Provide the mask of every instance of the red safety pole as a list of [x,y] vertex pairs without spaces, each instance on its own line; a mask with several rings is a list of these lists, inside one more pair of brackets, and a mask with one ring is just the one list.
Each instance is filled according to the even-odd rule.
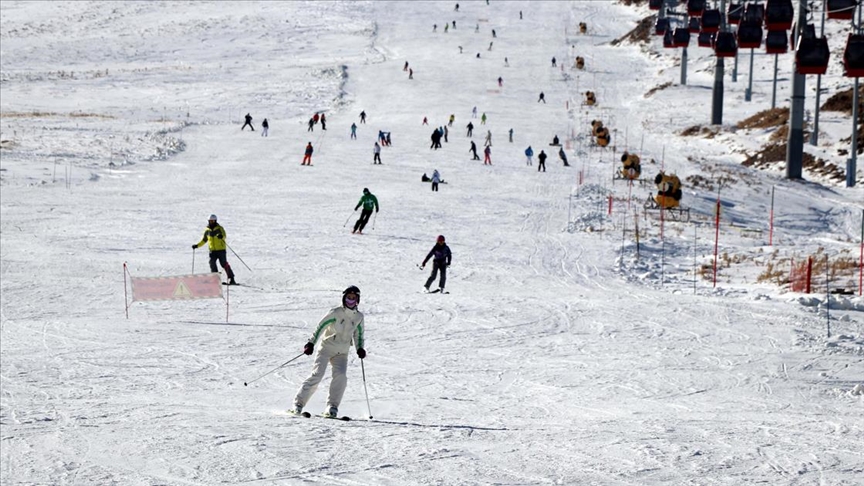
[[811,292],[811,286],[812,266],[813,262],[812,261],[812,256],[808,256],[808,261],[806,275],[806,280],[805,293],[810,294]]
[[713,275],[713,285],[716,289],[717,273],[717,260],[718,256],[719,236],[720,212],[720,202],[719,197],[716,203],[715,214],[716,212],[715,221],[715,245],[714,252]]
[[772,190],[771,205],[769,220],[769,246],[773,246],[773,229],[774,207],[774,202],[775,186],[772,186]]
[[127,268],[127,264],[125,261],[123,264],[123,271],[124,293],[124,302],[126,318],[128,319],[129,318],[128,311],[128,297],[126,281]]
[[608,198],[608,215],[612,216],[611,215],[612,213],[613,201],[613,197],[611,194]]
[[860,246],[859,267],[859,296],[863,295],[862,294],[862,289],[864,289],[864,210],[862,210],[861,240]]
[[230,300],[230,285],[226,285],[226,323],[230,322],[229,321],[229,312],[230,304],[229,306]]

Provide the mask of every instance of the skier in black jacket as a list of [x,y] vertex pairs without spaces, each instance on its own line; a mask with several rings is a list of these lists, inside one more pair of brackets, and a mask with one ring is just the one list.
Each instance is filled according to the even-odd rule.
[[435,245],[427,255],[420,267],[423,270],[426,264],[431,257],[433,260],[433,269],[431,274],[424,286],[425,290],[428,292],[431,285],[435,280],[440,269],[441,274],[439,284],[439,288],[436,292],[444,292],[446,281],[446,269],[450,266],[452,258],[451,251],[445,242],[445,237],[439,234]]

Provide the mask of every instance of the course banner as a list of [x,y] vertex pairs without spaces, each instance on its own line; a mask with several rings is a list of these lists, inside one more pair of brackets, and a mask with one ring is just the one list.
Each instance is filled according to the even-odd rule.
[[131,277],[132,295],[132,301],[194,300],[199,299],[222,298],[222,285],[219,273],[203,273],[205,274],[164,277]]

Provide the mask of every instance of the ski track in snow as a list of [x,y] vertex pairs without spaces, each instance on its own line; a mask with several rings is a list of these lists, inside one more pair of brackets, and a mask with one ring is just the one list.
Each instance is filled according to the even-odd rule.
[[[608,2],[462,2],[458,14],[450,2],[174,3],[95,3],[32,3],[3,2],[2,137],[15,145],[3,152],[0,265],[2,358],[0,481],[4,484],[589,484],[620,485],[859,484],[864,474],[862,396],[850,393],[863,377],[861,300],[845,301],[833,340],[824,339],[824,309],[810,309],[727,269],[717,290],[701,279],[693,291],[692,226],[667,221],[665,241],[647,216],[639,261],[632,241],[622,241],[622,216],[605,217],[607,194],[641,205],[648,188],[609,184],[617,155],[588,146],[586,134],[592,118],[615,128],[616,145],[657,161],[682,175],[737,161],[722,140],[669,136],[704,120],[710,56],[693,48],[690,85],[642,96],[677,70],[669,54],[610,44],[649,12]],[[311,365],[305,356],[252,384],[242,385],[299,353],[313,326],[349,283],[362,288],[369,354],[365,362],[372,418],[368,414],[358,358],[349,357],[349,385],[340,411],[352,422],[296,418],[284,412]],[[854,249],[862,193],[784,181],[757,172],[725,197],[730,220],[762,229],[770,195],[746,186],[776,184],[785,202],[775,222],[785,252],[825,245]],[[216,212],[230,243],[255,271],[228,254],[242,287],[230,288],[230,318],[221,301],[134,303],[124,318],[121,264],[135,276],[183,275],[194,269],[188,246],[199,240],[206,215]],[[415,268],[441,233],[455,252],[445,295],[419,292],[429,272]],[[370,187],[382,204],[363,236],[349,234],[362,187]],[[492,167],[470,161],[465,124],[475,122],[475,143],[493,131]],[[715,195],[688,189],[685,201],[697,216],[711,215]],[[453,112],[457,118],[441,151],[428,150],[430,132]],[[272,123],[269,138],[237,129],[245,111]],[[370,165],[377,130],[392,131],[394,144],[382,150],[383,166]],[[570,143],[571,169],[563,168],[549,142],[554,134]],[[448,182],[435,195],[418,179],[437,167]],[[698,262],[703,264],[711,250],[707,227],[699,227]],[[305,131],[312,112],[327,112],[328,130]],[[329,379],[325,379],[307,409],[323,410]],[[307,141],[316,146],[312,168],[299,165]],[[586,88],[598,93],[598,107],[579,105]],[[548,151],[547,173],[536,172],[536,152]],[[535,166],[526,168],[522,152],[529,143],[535,148]],[[195,253],[194,272],[207,271],[207,253]],[[725,244],[761,250],[743,235]],[[489,116],[488,126],[470,118],[474,105]],[[570,68],[579,54],[586,56],[586,71]],[[753,113],[732,101],[729,116]],[[358,123],[358,141],[347,140],[350,123]],[[741,82],[728,88],[730,102],[740,96]],[[589,36],[575,34],[580,20],[589,24]],[[675,109],[676,95],[697,109]],[[415,73],[410,82],[401,67],[407,59]],[[548,67],[553,54],[566,69]],[[459,22],[445,35],[444,21]],[[542,90],[550,104],[535,103]]]

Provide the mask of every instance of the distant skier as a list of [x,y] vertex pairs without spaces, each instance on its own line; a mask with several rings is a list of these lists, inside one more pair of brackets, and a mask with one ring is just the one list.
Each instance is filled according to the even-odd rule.
[[448,126],[452,126],[455,120],[455,114],[451,114],[449,117]]
[[554,146],[558,146],[560,145],[560,141],[556,134],[553,138],[552,143],[549,145]]
[[366,115],[367,117],[365,110],[360,112],[360,122],[361,124],[365,124],[366,122]]
[[227,261],[226,250],[227,246],[226,239],[226,233],[223,227],[218,224],[216,215],[212,214],[209,218],[207,227],[200,242],[192,245],[193,250],[207,243],[209,250],[209,262],[210,270],[214,273],[218,271],[216,264],[217,260],[226,272],[228,279],[227,285],[237,285],[235,281],[235,277],[230,265]]
[[320,118],[320,114],[316,112],[312,117],[314,124],[316,124],[318,123]]
[[485,146],[491,146],[491,130],[487,130],[487,134],[485,138],[484,145]]
[[421,125],[428,125],[428,118],[424,116],[423,120]]
[[493,38],[497,38],[497,35],[495,29],[493,29],[491,30],[492,36]]
[[470,146],[469,152],[473,152],[473,156],[472,160],[480,160],[480,159],[477,153],[477,149],[476,145],[474,141],[471,141]]
[[466,125],[467,131],[467,135],[468,137],[472,137],[473,135],[473,130],[474,126],[472,122],[469,122],[467,126]]
[[509,61],[507,57],[505,57],[505,67],[509,67]]
[[373,165],[376,164],[381,164],[380,154],[381,148],[380,146],[376,141],[373,148]]
[[412,79],[413,81],[413,68],[409,68],[409,75],[408,79]]
[[498,84],[498,86],[501,87],[503,86],[503,78],[499,76],[498,80],[497,78]]
[[492,165],[491,158],[491,148],[490,146],[486,146],[484,150],[484,165]]
[[475,105],[472,110],[472,118],[477,118],[477,108]]
[[301,165],[311,165],[311,158],[314,150],[310,140],[307,145],[305,149],[303,161],[302,161]]
[[457,13],[459,10],[459,5],[457,2],[455,5],[455,9],[454,9]]
[[355,207],[354,211],[355,211],[362,206],[363,209],[359,218],[355,223],[352,233],[357,233],[362,234],[362,232],[368,222],[373,210],[377,213],[379,209],[377,198],[372,194],[370,192],[368,188],[363,188],[363,195]]
[[431,139],[432,143],[429,149],[437,149],[442,147],[440,142],[443,132],[436,128],[431,135]]
[[440,181],[441,183],[440,173],[435,169],[432,176],[431,181],[431,185],[433,193],[434,192],[438,192],[438,186]]
[[311,375],[303,382],[294,399],[293,413],[301,415],[304,407],[315,392],[326,372],[328,365],[332,366],[332,376],[326,406],[325,417],[336,418],[347,384],[348,351],[353,343],[358,356],[362,361],[367,356],[364,347],[364,314],[357,309],[360,299],[360,289],[351,285],[342,292],[342,305],[331,309],[318,323],[303,350],[306,355],[312,355],[317,341],[321,339],[321,345],[315,357]]
[[408,61],[406,61],[403,67],[403,71],[407,71],[409,66],[409,65]]
[[511,128],[508,133],[509,133],[509,142],[511,143],[513,142],[513,138],[514,130]]
[[486,116],[485,112],[484,112],[481,117],[481,124],[484,125],[485,125],[487,120],[487,116]]
[[309,119],[308,124],[307,132],[314,132],[314,128],[315,122],[314,117]]
[[542,92],[541,91],[538,100],[538,104],[541,100],[545,105],[546,103],[545,96],[546,95]]
[[322,130],[326,130],[326,115],[322,113],[320,119],[321,124],[322,126]]
[[559,157],[562,161],[565,167],[569,167],[569,165],[566,154],[563,148],[564,147],[560,148],[558,153]]
[[357,127],[356,123],[352,123],[351,128],[350,126],[351,130],[350,138],[354,139],[358,138],[357,137],[356,133]]
[[557,66],[556,62],[556,58],[554,57],[552,57],[551,63],[552,67],[556,67]]
[[530,166],[534,165],[532,163],[532,158],[534,153],[532,148],[533,147],[529,146],[528,147],[525,151],[526,159],[526,165]]
[[252,131],[254,131],[254,128],[251,122],[252,122],[252,118],[251,114],[247,113],[245,116],[245,122],[243,126],[241,127],[241,131],[243,131],[247,125],[249,126]]
[[547,156],[543,150],[542,149],[540,153],[538,156],[538,172],[542,170],[543,172],[547,171],[545,169],[545,162],[547,158]]
[[424,286],[425,290],[429,293],[429,288],[436,279],[438,272],[440,271],[439,291],[443,293],[446,282],[446,269],[450,266],[452,259],[451,249],[446,245],[444,236],[440,234],[437,238],[436,243],[427,255],[420,266],[421,270],[425,268],[425,265],[431,257],[433,260],[433,267],[431,275],[427,280]]
[[262,122],[262,137],[266,137],[268,136],[269,124],[267,119],[265,118]]

